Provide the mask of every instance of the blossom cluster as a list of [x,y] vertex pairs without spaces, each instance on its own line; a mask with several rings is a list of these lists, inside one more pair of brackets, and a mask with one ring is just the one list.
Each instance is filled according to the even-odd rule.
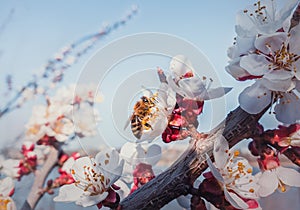
[[[203,191],[205,198],[217,206],[223,203],[223,197],[232,206],[238,209],[255,209],[259,208],[258,198],[262,197],[266,197],[272,194],[277,190],[281,192],[285,192],[291,187],[300,187],[300,173],[293,168],[284,166],[282,162],[281,154],[288,148],[292,149],[296,152],[300,151],[300,145],[298,144],[300,132],[300,124],[294,124],[287,127],[282,125],[277,129],[264,131],[252,141],[249,145],[249,149],[252,154],[258,157],[257,160],[260,171],[253,176],[253,169],[246,158],[242,157],[238,150],[229,150],[227,140],[222,136],[216,139],[213,152],[215,163],[214,165],[208,156],[207,162],[211,171],[204,174],[205,180],[201,183],[199,188]],[[282,148],[279,152],[276,149],[268,144]],[[223,196],[220,192],[224,192]]]
[[[143,116],[145,111],[143,111],[142,119],[138,120],[143,124],[147,124],[147,127],[141,126],[142,134],[140,140],[147,140],[151,142],[157,137],[161,135],[164,142],[168,143],[177,140],[186,139],[190,134],[188,130],[190,126],[197,128],[199,123],[197,117],[202,113],[204,102],[203,101],[221,97],[231,90],[231,88],[225,88],[221,87],[217,88],[211,88],[212,79],[207,79],[206,77],[200,78],[196,73],[189,59],[185,56],[181,55],[177,55],[172,58],[169,68],[170,73],[167,78],[162,69],[158,68],[158,72],[161,82],[154,104],[154,108],[151,107],[151,111],[147,116]],[[134,128],[133,133],[136,133],[136,128]]]
[[77,88],[74,84],[69,86],[60,88],[54,96],[47,98],[47,105],[36,105],[33,109],[33,114],[26,126],[26,139],[43,145],[52,145],[58,142],[62,143],[76,135],[81,137],[94,135],[96,131],[96,123],[99,119],[98,113],[96,111],[93,107],[94,102],[102,101],[100,96],[95,96],[94,90],[95,88],[91,86],[84,86],[80,85]]
[[237,35],[234,45],[228,49],[228,54],[230,61],[226,69],[234,78],[240,81],[249,80],[255,80],[254,84],[247,88],[240,94],[239,99],[240,106],[246,111],[251,114],[256,114],[260,112],[270,104],[276,103],[274,111],[277,120],[290,125],[300,119],[300,113],[298,109],[300,105],[299,95],[300,93],[300,86],[299,39],[300,26],[298,25],[291,27],[291,18],[296,7],[300,3],[296,0],[292,0],[285,3],[283,7],[279,10],[274,0],[267,0],[265,1],[259,1],[253,5],[238,14],[237,19],[236,31]]
[[10,177],[19,179],[20,180],[22,176],[30,174],[30,173],[35,171],[38,164],[39,159],[43,159],[44,153],[43,155],[43,151],[39,148],[36,148],[34,144],[31,142],[29,142],[28,141],[23,143],[20,156],[23,158],[17,159],[4,159],[2,156],[1,159],[3,159],[0,163],[0,172],[5,175]]

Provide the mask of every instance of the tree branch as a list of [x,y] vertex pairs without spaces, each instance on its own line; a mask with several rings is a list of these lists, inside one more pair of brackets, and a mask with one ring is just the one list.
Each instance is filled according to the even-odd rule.
[[191,147],[168,169],[146,184],[144,185],[122,201],[120,205],[121,209],[125,210],[128,209],[158,209],[179,196],[188,194],[190,186],[192,186],[193,182],[200,176],[207,167],[205,153],[212,157],[213,145],[217,136],[222,134],[229,141],[229,145],[232,146],[236,144],[243,139],[248,138],[255,134],[257,130],[257,122],[267,109],[263,110],[260,114],[254,115],[250,115],[239,107],[227,115],[225,120],[208,134],[206,138],[195,139],[191,144]]
[[59,151],[55,148],[54,147],[50,147],[50,151],[48,155],[48,157],[43,166],[41,169],[36,171],[35,174],[35,179],[30,192],[27,198],[27,199],[23,205],[22,210],[30,210],[34,209],[36,205],[44,193],[40,190],[42,190],[46,178],[50,172],[56,164],[58,160]]
[[[202,173],[207,167],[206,159],[204,155],[206,153],[210,156],[212,156],[213,145],[214,141],[218,134],[222,134],[228,140],[230,148],[242,140],[256,135],[258,130],[257,125],[258,121],[269,107],[269,106],[259,114],[253,115],[248,114],[239,107],[230,113],[229,113],[224,122],[211,131],[206,138],[194,139],[191,147],[168,169],[146,184],[144,185],[122,201],[119,208],[123,209],[158,209],[179,196],[188,194],[189,189],[193,183]],[[300,166],[300,154],[288,148],[284,153],[291,161]],[[291,28],[300,23],[300,3],[298,5],[291,20]],[[159,74],[160,81],[165,79]],[[161,74],[160,69],[157,70]]]

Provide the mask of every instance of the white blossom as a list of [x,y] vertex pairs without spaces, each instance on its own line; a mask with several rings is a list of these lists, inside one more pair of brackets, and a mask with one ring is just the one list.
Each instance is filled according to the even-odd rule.
[[222,135],[216,139],[213,152],[215,161],[215,165],[213,164],[208,155],[207,156],[207,162],[211,171],[213,175],[218,181],[222,187],[224,191],[225,197],[232,206],[238,209],[248,209],[248,204],[241,198],[250,199],[258,199],[257,191],[258,187],[257,180],[252,174],[252,167],[249,163],[247,159],[238,156],[240,152],[236,151],[229,151],[229,147],[226,139]]
[[15,204],[13,200],[10,196],[14,193],[14,184],[13,180],[9,177],[7,177],[5,178],[0,180],[0,209],[9,210],[15,210],[17,209]]
[[108,151],[104,151],[97,154],[95,158],[85,157],[80,158],[76,160],[71,170],[71,173],[75,181],[75,183],[69,185],[65,185],[60,188],[58,196],[54,198],[54,201],[61,202],[74,202],[78,205],[85,207],[89,206],[96,205],[102,201],[107,197],[109,193],[107,192],[114,183],[118,180],[122,173],[124,162],[124,160],[120,160],[118,152],[114,149]]
[[19,168],[20,160],[14,159],[4,159],[4,157],[0,156],[0,172],[5,175],[12,178],[18,178],[20,176],[19,171],[20,170]]
[[193,67],[190,60],[186,57],[182,55],[177,56],[173,57],[170,63],[169,69],[174,74],[167,77],[168,86],[169,85],[173,91],[182,96],[189,99],[193,99],[199,101],[208,100],[221,97],[231,90],[231,88],[210,88],[212,81],[210,78],[209,81],[206,77],[200,78],[196,75]]

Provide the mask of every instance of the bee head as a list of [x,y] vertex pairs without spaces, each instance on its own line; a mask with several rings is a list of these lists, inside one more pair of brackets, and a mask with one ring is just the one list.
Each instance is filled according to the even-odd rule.
[[147,97],[146,96],[142,96],[141,99],[144,103],[147,103],[149,101]]

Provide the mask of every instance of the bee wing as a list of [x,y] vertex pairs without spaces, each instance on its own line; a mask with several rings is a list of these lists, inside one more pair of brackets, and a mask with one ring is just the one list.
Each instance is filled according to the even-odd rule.
[[123,129],[126,130],[126,129],[129,125],[131,121],[132,116],[130,116],[126,121]]
[[142,85],[141,88],[142,86],[143,91],[143,95],[147,97],[151,97],[153,94],[153,92],[149,89]]

